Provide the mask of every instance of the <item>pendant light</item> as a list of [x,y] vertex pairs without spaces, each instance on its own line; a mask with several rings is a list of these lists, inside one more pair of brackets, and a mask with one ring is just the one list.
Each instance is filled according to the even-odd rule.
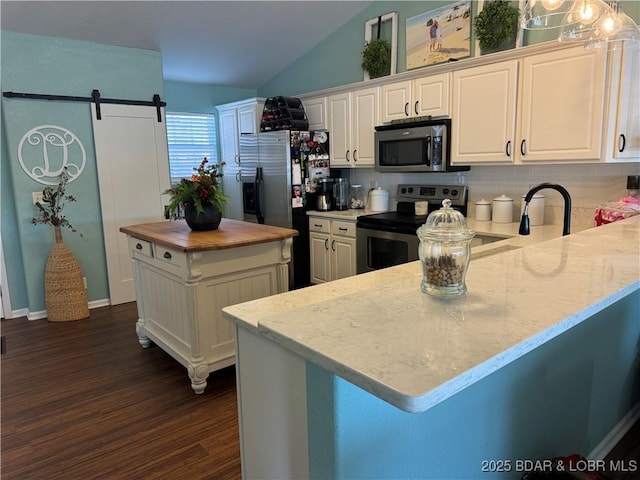
[[564,15],[573,3],[573,0],[529,0],[526,4],[522,15],[520,24],[522,29],[535,30],[555,29],[560,27]]

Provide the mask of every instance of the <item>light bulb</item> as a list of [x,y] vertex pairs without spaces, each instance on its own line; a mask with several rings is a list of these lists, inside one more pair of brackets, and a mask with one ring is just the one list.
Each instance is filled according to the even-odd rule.
[[602,31],[602,35],[608,36],[616,32],[619,28],[619,22],[617,14],[611,13],[603,17],[603,18],[599,25]]
[[551,11],[555,10],[561,6],[564,2],[564,0],[542,0],[542,4],[546,10]]
[[600,12],[598,6],[593,2],[588,0],[584,0],[579,3],[576,8],[576,18],[580,23],[585,24],[590,24],[594,22],[599,16]]

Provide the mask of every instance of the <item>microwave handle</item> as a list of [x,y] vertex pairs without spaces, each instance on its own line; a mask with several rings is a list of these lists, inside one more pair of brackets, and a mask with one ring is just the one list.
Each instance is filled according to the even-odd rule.
[[427,166],[431,166],[431,162],[430,155],[432,148],[432,138],[429,134],[426,138],[426,158],[425,158]]

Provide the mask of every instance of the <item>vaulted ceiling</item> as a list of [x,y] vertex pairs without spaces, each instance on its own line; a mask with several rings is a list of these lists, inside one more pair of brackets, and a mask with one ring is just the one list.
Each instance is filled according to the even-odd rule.
[[2,0],[0,4],[0,23],[2,30],[96,42],[104,44],[162,51],[165,79],[246,88],[258,88],[371,4],[371,1],[319,1],[309,0],[287,1],[220,1],[214,0],[186,1],[11,1]]

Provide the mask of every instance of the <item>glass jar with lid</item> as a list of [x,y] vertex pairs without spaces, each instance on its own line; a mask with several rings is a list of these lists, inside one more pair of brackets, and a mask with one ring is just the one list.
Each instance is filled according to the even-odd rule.
[[364,209],[366,204],[366,197],[364,189],[362,185],[351,185],[350,190],[350,202],[349,207],[352,209]]
[[421,262],[423,275],[421,283],[421,290],[425,293],[437,296],[456,296],[463,295],[466,291],[465,277],[470,258],[470,243],[476,233],[468,228],[464,216],[459,212],[451,207],[451,200],[446,199],[442,202],[443,208],[433,212],[427,217],[426,223],[417,230],[417,234],[420,240],[419,251],[419,258]]

